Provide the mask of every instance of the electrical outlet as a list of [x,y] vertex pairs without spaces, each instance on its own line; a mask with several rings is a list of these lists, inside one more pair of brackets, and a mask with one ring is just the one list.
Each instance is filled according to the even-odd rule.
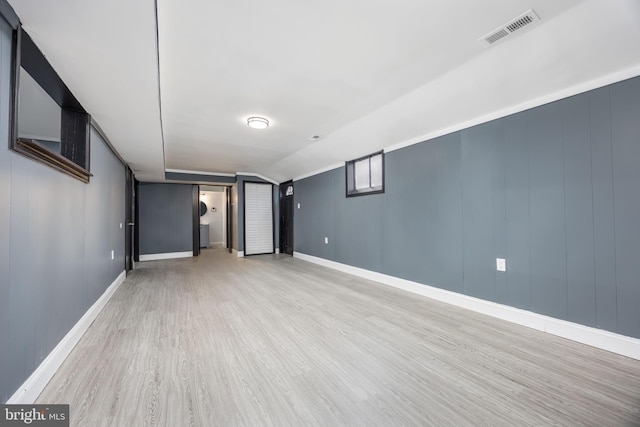
[[114,251],[115,250],[111,250],[111,259],[114,260],[114,255],[115,257]]
[[324,243],[327,244],[329,243],[328,237],[325,237],[324,239]]
[[506,259],[500,258],[496,258],[496,267],[497,271],[504,272],[506,272]]
[[301,205],[299,202],[297,205],[297,209],[301,209]]
[[120,223],[119,225],[121,230],[123,227],[123,223]]

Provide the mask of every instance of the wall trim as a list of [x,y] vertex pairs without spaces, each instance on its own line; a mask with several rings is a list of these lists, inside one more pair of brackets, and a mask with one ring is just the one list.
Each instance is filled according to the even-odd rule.
[[616,72],[574,85],[549,94],[514,105],[444,128],[405,141],[385,148],[383,152],[387,153],[434,139],[441,136],[447,135],[498,119],[505,117],[555,102],[574,96],[640,76],[640,66],[632,66],[632,67],[616,71]]
[[630,337],[602,330],[508,306],[407,280],[313,256],[294,251],[293,257],[346,273],[377,282],[480,313],[581,343],[635,359],[640,361],[640,339]]
[[91,307],[85,313],[42,362],[31,375],[8,400],[6,404],[33,404],[48,383],[88,329],[98,315],[126,278],[126,271],[122,271],[119,275]]
[[[346,166],[345,165],[346,160],[345,162],[338,163],[334,164],[315,170],[311,172],[296,176],[291,180],[294,181],[294,182],[326,172]],[[386,148],[384,151],[387,152]]]
[[140,262],[146,261],[159,260],[182,258],[193,257],[193,251],[186,251],[184,252],[163,253],[153,254],[140,254],[139,257]]
[[223,173],[204,171],[191,170],[175,169],[165,169],[165,172],[173,173],[190,174],[197,175],[220,176],[229,177],[233,177],[237,176],[235,174]]
[[263,175],[257,173],[247,172],[236,172],[236,176],[243,176],[256,177],[268,182],[269,182],[275,185],[279,185],[279,182]]
[[232,253],[236,255],[239,259],[240,258],[244,257],[244,251],[239,251],[235,249],[232,249]]
[[[567,98],[640,76],[640,66],[635,66],[620,70],[549,94],[495,111],[490,113],[421,135],[384,148],[383,152],[387,153],[428,141],[498,119]],[[293,182],[297,181],[324,173],[344,166],[345,162],[334,164],[294,177]]]

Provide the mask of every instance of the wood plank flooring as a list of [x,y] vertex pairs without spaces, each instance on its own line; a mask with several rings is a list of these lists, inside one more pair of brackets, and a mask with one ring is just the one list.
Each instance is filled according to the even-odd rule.
[[124,282],[40,396],[38,403],[70,403],[71,425],[80,426],[419,426],[627,426],[640,425],[640,362],[448,305],[282,255],[237,258],[222,250],[207,250],[198,258],[144,262]]

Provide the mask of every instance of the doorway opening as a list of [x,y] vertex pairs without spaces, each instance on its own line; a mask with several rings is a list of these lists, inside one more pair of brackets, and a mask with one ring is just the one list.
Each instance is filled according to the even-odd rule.
[[280,252],[286,254],[293,255],[294,245],[294,229],[293,225],[294,217],[294,186],[293,181],[287,181],[279,185],[280,191],[280,210]]
[[230,220],[228,212],[228,195],[229,189],[224,186],[208,186],[200,185],[199,192],[199,208],[200,244],[200,248],[230,248],[229,243],[230,239],[229,232],[229,228]]

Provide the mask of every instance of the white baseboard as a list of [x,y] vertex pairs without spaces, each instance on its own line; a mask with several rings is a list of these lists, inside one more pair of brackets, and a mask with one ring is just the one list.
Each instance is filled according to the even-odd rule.
[[105,291],[55,347],[30,376],[8,400],[6,404],[33,404],[42,391],[92,323],[106,304],[126,278],[126,273],[124,270]]
[[162,253],[156,254],[147,254],[139,256],[140,262],[145,261],[160,260],[180,258],[184,258],[193,257],[193,251],[187,251],[185,252]]
[[635,359],[640,360],[640,339],[630,337],[602,330],[508,306],[445,290],[415,282],[347,265],[294,251],[294,257],[363,278],[391,286],[490,316],[568,339],[625,356]]
[[244,251],[237,251],[236,249],[232,249],[232,253],[236,255],[236,256],[240,258],[243,257],[244,257]]

